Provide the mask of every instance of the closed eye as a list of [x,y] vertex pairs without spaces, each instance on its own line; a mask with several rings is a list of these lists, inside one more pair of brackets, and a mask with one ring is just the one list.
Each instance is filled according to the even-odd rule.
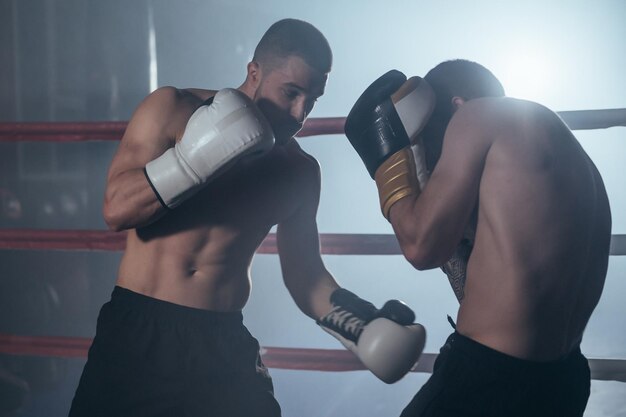
[[289,89],[285,89],[287,90],[283,90],[283,94],[289,99],[294,99],[298,97],[299,93],[298,91]]

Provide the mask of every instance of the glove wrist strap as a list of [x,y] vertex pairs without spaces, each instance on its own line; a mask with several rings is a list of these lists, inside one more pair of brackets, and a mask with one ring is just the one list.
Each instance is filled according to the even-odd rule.
[[415,163],[410,145],[393,154],[383,162],[375,172],[375,180],[378,188],[381,210],[384,216],[389,220],[389,214],[392,206],[399,200],[412,195],[417,197],[421,191],[417,177]]

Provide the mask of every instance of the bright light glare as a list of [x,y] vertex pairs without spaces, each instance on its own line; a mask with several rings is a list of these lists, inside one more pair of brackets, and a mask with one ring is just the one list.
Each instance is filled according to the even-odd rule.
[[157,59],[156,44],[156,32],[155,28],[154,19],[153,4],[149,2],[148,13],[149,35],[149,74],[150,92],[155,91],[158,86]]
[[510,48],[511,55],[505,58],[502,66],[503,70],[497,74],[505,88],[506,93],[508,96],[542,102],[550,92],[550,85],[554,80],[552,76],[552,62],[546,53],[537,47],[530,48]]

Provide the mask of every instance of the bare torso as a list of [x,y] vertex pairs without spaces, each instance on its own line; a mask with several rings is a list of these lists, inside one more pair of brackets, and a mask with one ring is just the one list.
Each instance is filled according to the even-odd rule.
[[567,353],[580,343],[583,331],[600,296],[606,275],[611,223],[607,195],[598,172],[572,134],[554,113],[536,104],[507,98],[494,104],[505,117],[494,117],[497,121],[490,128],[494,138],[487,155],[480,184],[478,221],[475,245],[468,266],[465,296],[461,303],[457,329],[461,333],[495,349],[520,358],[542,361],[557,359]]
[[[127,245],[119,270],[117,285],[159,299],[187,306],[218,311],[240,311],[248,299],[250,288],[249,270],[254,253],[272,227],[295,210],[304,188],[301,183],[306,177],[306,169],[315,166],[293,140],[286,145],[278,146],[264,156],[239,162],[209,184],[195,196],[150,225],[130,230],[128,234]],[[207,95],[203,90],[192,91],[202,99],[190,97],[188,109],[181,118],[176,129],[182,132],[187,119]]]

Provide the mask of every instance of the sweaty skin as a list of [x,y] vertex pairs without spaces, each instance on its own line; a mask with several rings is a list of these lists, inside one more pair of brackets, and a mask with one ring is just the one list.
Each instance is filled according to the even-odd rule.
[[273,125],[277,144],[270,152],[262,156],[242,159],[176,209],[168,211],[161,206],[143,173],[143,166],[180,140],[188,119],[204,100],[214,95],[215,90],[180,90],[170,87],[161,88],[146,98],[133,115],[109,170],[104,209],[105,220],[112,230],[129,229],[126,248],[119,270],[117,285],[148,296],[186,306],[217,311],[238,311],[244,307],[250,292],[250,266],[254,253],[273,226],[277,225],[277,240],[284,282],[299,307],[305,314],[317,319],[332,309],[328,298],[338,285],[322,263],[316,219],[320,188],[320,172],[318,163],[303,151],[292,137],[302,125],[317,98],[321,95],[327,78],[297,57],[290,57],[282,67],[265,75],[255,62],[248,65],[248,79],[239,89],[254,99]]
[[468,101],[457,110],[446,131],[441,157],[420,197],[402,199],[392,207],[391,220],[406,257],[420,270],[440,266],[451,254],[471,220],[473,209],[477,206],[476,240],[468,263],[466,282],[457,320],[457,331],[485,345],[518,358],[540,361],[554,360],[568,353],[581,342],[583,331],[600,297],[607,270],[611,220],[608,198],[598,171],[570,131],[555,113],[535,103],[508,98],[482,98]]

